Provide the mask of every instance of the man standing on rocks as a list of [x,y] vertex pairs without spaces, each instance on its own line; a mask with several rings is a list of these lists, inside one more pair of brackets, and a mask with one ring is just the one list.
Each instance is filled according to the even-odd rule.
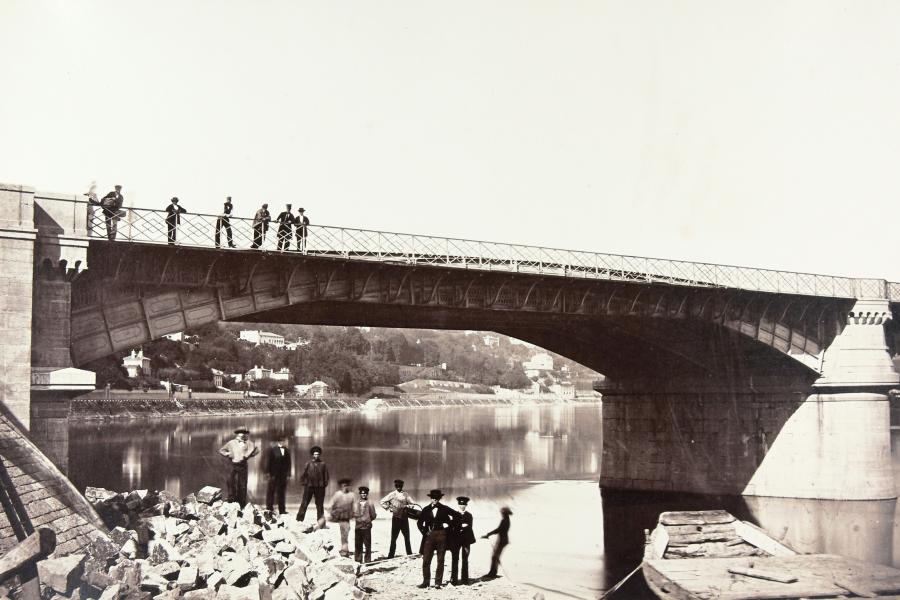
[[371,562],[371,540],[372,522],[376,517],[376,509],[368,497],[370,489],[365,486],[358,487],[359,495],[359,500],[354,506],[355,530],[354,534],[355,538],[355,561],[363,564]]
[[354,516],[356,497],[350,489],[351,480],[348,478],[339,479],[340,490],[336,492],[332,499],[330,511],[331,515],[331,520],[338,523],[340,529],[341,545],[340,555],[343,557],[349,557],[349,540],[350,520]]
[[234,431],[236,437],[225,444],[219,451],[221,455],[229,459],[231,463],[231,471],[227,480],[228,502],[237,502],[243,507],[247,502],[248,459],[258,454],[259,448],[248,440],[249,430],[242,426]]
[[312,459],[307,462],[300,477],[300,482],[304,487],[304,492],[301,504],[296,517],[296,521],[303,521],[311,499],[314,498],[317,512],[317,521],[320,527],[324,527],[324,503],[325,491],[329,482],[329,474],[327,466],[321,459],[322,448],[314,445],[310,450]]
[[405,506],[415,503],[408,493],[403,491],[404,481],[397,478],[394,482],[395,489],[383,498],[380,503],[383,508],[391,512],[392,516],[391,539],[388,558],[393,558],[395,554],[397,538],[401,532],[405,542],[406,551],[407,555],[412,554],[410,538],[409,523],[405,511]]
[[423,536],[423,582],[417,587],[425,589],[430,586],[430,567],[433,556],[437,553],[437,564],[435,576],[435,588],[440,589],[442,585],[443,572],[448,533],[455,525],[460,516],[456,511],[440,503],[443,493],[438,489],[434,489],[429,492],[430,505],[423,509],[417,523],[418,528]]
[[272,512],[276,499],[278,504],[279,514],[286,514],[285,499],[287,481],[291,471],[291,452],[287,445],[288,438],[282,434],[277,440],[275,445],[268,452],[265,466],[267,482],[266,506],[268,511]]
[[[468,562],[471,544],[476,542],[472,527],[473,521],[473,515],[467,512],[467,506],[470,500],[467,496],[457,497],[460,519],[450,534],[451,570],[451,583],[455,585],[460,584],[467,585],[469,581],[469,567]],[[461,574],[459,568],[460,557],[462,559]]]

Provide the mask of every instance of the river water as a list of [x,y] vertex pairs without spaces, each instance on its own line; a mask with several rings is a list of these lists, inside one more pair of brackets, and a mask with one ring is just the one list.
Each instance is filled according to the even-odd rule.
[[[725,508],[741,518],[751,519],[801,551],[837,553],[893,565],[897,523],[896,502],[833,502],[608,491],[598,489],[602,447],[600,406],[581,405],[462,407],[224,417],[170,418],[151,420],[70,423],[69,476],[80,490],[93,485],[121,491],[145,488],[166,489],[182,497],[208,484],[223,487],[226,468],[217,452],[239,425],[248,426],[252,439],[264,447],[278,434],[288,434],[296,468],[306,462],[309,446],[322,445],[333,481],[345,476],[371,488],[374,501],[390,491],[395,477],[406,480],[406,490],[423,504],[430,488],[442,488],[450,505],[457,495],[470,496],[476,534],[486,533],[499,523],[499,508],[507,504],[513,511],[510,545],[503,556],[503,575],[516,582],[544,592],[547,598],[595,598],[640,563],[645,529],[654,527],[659,512],[669,510]],[[373,532],[373,555],[388,552],[390,516],[379,508]],[[472,576],[481,576],[489,567],[490,545],[481,539],[473,547],[470,561]],[[248,487],[252,501],[265,503],[265,482],[257,464],[251,463]],[[636,576],[616,594],[618,598],[653,598]],[[296,511],[303,490],[294,477],[287,488],[288,512]],[[900,444],[900,432],[894,432],[895,448]],[[894,451],[894,462],[900,475],[900,461]],[[413,546],[420,539],[413,526]]]

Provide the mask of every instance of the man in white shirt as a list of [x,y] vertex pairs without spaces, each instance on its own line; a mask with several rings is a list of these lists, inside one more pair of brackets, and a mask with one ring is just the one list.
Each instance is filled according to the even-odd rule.
[[229,502],[237,502],[243,507],[247,502],[248,459],[258,454],[259,450],[257,446],[248,440],[249,431],[245,426],[234,430],[235,438],[226,443],[218,452],[230,460],[231,468],[227,483]]
[[383,498],[380,503],[383,508],[391,512],[392,516],[391,540],[388,557],[390,558],[394,557],[398,535],[402,533],[404,538],[407,555],[412,554],[411,550],[410,535],[408,519],[404,510],[407,505],[415,503],[408,493],[403,491],[404,481],[397,478],[394,482],[395,489]]

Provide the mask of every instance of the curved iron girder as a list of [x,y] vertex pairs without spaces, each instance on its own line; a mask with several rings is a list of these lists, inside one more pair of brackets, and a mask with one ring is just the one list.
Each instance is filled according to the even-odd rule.
[[579,280],[572,279],[561,284],[558,288],[553,300],[550,305],[551,310],[558,305],[556,304],[560,304],[559,308],[560,312],[565,312],[565,307],[563,304],[559,303],[560,297],[565,289],[569,287]]
[[446,271],[440,274],[440,275],[433,285],[431,294],[427,302],[428,305],[431,305],[435,303],[435,298],[437,298],[439,294],[440,285],[447,276],[450,271]]
[[542,278],[539,278],[532,282],[532,283],[528,290],[524,299],[519,308],[520,310],[525,308],[527,305],[529,300],[532,293],[536,287],[542,280]]
[[[401,294],[403,290],[404,286],[409,279],[412,274],[414,274],[417,269],[416,267],[409,268],[411,269],[406,269],[404,274],[401,280],[397,291],[393,301],[394,303],[398,302]],[[414,304],[412,293],[412,288],[410,285],[410,303]]]
[[167,273],[169,267],[173,259],[177,256],[181,249],[176,249],[175,252],[172,252],[165,262],[164,267],[160,275],[160,284],[165,284],[165,277]]
[[215,266],[221,258],[221,255],[217,255],[210,264],[209,268],[208,268],[206,276],[204,280],[203,287],[207,287],[208,286]]
[[508,284],[513,280],[510,276],[509,278],[505,278],[498,289],[496,294],[491,302],[489,302],[488,307],[493,307],[497,302],[502,292]]
[[655,315],[661,312],[660,309],[662,302],[666,297],[668,292],[664,290],[661,293],[653,310],[652,314]]
[[362,300],[366,293],[369,285],[371,281],[383,268],[383,266],[377,266],[369,271],[360,293],[357,297],[357,300]]
[[635,311],[638,301],[646,288],[639,288],[637,293],[634,297],[631,306],[628,311],[629,314],[636,314]]

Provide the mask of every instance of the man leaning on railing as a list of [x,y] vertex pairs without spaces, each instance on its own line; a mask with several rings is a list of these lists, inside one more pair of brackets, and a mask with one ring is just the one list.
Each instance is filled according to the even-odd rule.
[[173,197],[169,206],[166,207],[165,211],[167,215],[165,219],[167,227],[167,232],[168,244],[175,244],[177,233],[177,227],[180,223],[180,215],[186,213],[186,209],[178,205],[179,201],[178,197]]
[[124,201],[123,195],[121,193],[122,185],[115,185],[115,189],[98,201],[92,187],[88,195],[89,204],[101,207],[104,217],[107,233],[108,240],[113,241],[116,239],[117,227],[117,222],[121,215],[119,213]]

